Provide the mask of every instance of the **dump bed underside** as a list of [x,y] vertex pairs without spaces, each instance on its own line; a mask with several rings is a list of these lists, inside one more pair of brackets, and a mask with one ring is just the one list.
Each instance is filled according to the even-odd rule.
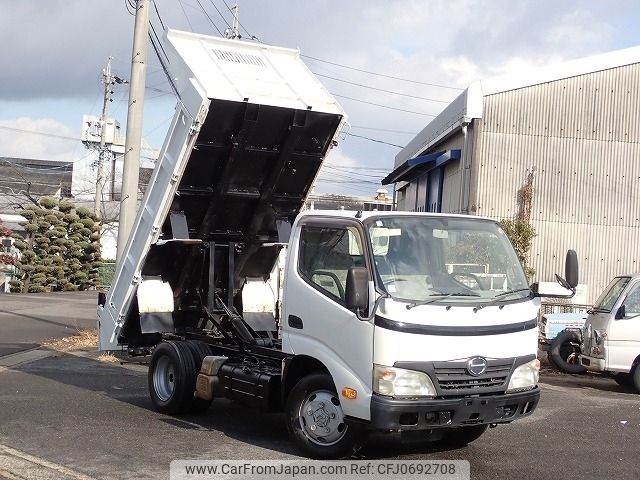
[[[184,212],[190,238],[220,243],[239,242],[243,244],[243,253],[238,257],[243,270],[236,273],[241,276],[262,276],[270,273],[275,258],[272,250],[268,260],[250,261],[252,256],[257,256],[261,243],[278,241],[277,219],[293,221],[302,206],[341,120],[339,115],[212,99],[207,117],[201,129],[174,198],[171,212]],[[162,238],[175,237],[169,217],[163,223]]]
[[[142,267],[142,278],[160,278],[171,286],[176,305],[169,320],[165,314],[141,314],[135,307],[127,313],[125,325],[119,337],[119,344],[140,343],[140,338],[151,333],[168,333],[205,328],[211,319],[220,333],[222,325],[232,320],[238,324],[243,311],[241,291],[246,278],[267,277],[272,271],[284,240],[283,235],[301,209],[342,119],[341,115],[213,99],[194,145],[165,219],[157,243],[152,245]],[[247,334],[244,339],[236,338],[236,342],[250,342],[252,334]],[[236,325],[229,330],[232,337],[242,325]]]

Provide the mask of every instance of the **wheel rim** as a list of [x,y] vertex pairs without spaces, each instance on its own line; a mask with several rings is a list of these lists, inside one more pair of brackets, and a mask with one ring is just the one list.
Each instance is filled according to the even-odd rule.
[[318,445],[329,446],[339,442],[344,436],[347,430],[347,426],[344,420],[344,415],[338,398],[335,393],[324,390],[314,392],[307,396],[300,409],[299,416],[299,420],[302,431],[309,440]]
[[168,356],[162,356],[157,360],[153,375],[153,383],[156,394],[161,401],[169,401],[175,390],[175,374],[174,367]]
[[565,342],[560,348],[560,355],[567,363],[572,364],[578,364],[578,356],[580,352],[580,346],[571,342]]

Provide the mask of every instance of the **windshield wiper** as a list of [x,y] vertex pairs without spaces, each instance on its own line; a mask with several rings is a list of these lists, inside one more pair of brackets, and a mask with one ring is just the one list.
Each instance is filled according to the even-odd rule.
[[477,294],[458,292],[451,292],[453,293],[437,294],[428,295],[431,297],[436,297],[420,301],[416,301],[411,303],[406,306],[407,310],[409,310],[417,306],[425,305],[430,304],[448,297],[478,297],[481,295]]
[[505,291],[495,295],[490,301],[483,304],[478,305],[473,311],[477,311],[487,306],[490,306],[498,304],[505,299],[500,298],[512,294],[531,290],[528,286],[527,288],[523,288],[512,290]]

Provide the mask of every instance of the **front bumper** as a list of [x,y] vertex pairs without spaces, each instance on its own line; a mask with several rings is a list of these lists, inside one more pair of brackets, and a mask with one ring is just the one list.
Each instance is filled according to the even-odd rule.
[[385,397],[374,394],[371,399],[371,428],[378,430],[429,430],[435,428],[455,427],[479,424],[507,423],[529,415],[536,409],[540,396],[540,389],[538,387],[525,392],[509,394],[498,394],[489,396],[442,399],[408,400]]
[[604,372],[606,368],[606,364],[605,359],[601,358],[592,357],[585,355],[580,355],[580,364],[587,368],[587,370],[597,372]]

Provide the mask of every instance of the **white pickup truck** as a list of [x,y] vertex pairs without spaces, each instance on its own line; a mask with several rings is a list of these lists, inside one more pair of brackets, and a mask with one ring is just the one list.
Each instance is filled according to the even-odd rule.
[[640,274],[615,277],[603,292],[590,310],[583,330],[580,363],[590,371],[611,374],[618,383],[624,386],[633,386],[640,393],[640,326]]
[[[98,321],[102,351],[126,347],[132,355],[151,355],[148,379],[150,395],[156,410],[169,415],[207,410],[215,397],[225,397],[262,410],[281,410],[291,437],[305,454],[321,459],[351,455],[370,430],[412,432],[460,446],[477,439],[489,427],[530,416],[539,402],[536,317],[540,301],[529,286],[510,241],[494,220],[470,216],[398,212],[300,211],[327,152],[338,138],[345,117],[340,107],[303,64],[296,51],[169,30],[164,46],[181,100],[109,292],[99,298]],[[253,313],[244,308],[243,291],[248,282],[262,282],[270,276],[281,249],[288,248],[281,311]],[[575,253],[568,256],[565,286],[574,288],[578,279]],[[459,273],[451,265],[485,264],[485,273]]]

